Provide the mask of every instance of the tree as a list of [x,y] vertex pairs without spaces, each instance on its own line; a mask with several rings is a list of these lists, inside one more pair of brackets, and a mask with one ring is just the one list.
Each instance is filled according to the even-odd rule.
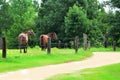
[[87,12],[87,17],[91,20],[96,19],[98,15],[98,14],[100,11],[101,7],[99,6],[101,6],[98,2],[98,0],[87,0],[89,4],[86,10]]
[[68,12],[66,16],[65,17],[65,34],[70,37],[74,37],[77,36],[82,37],[83,33],[86,33],[88,31],[89,21],[86,14],[84,9],[82,7],[78,7],[77,5],[72,6],[74,7],[70,7]]
[[[119,24],[120,20],[120,12],[118,11],[117,10],[115,14],[112,18],[112,22],[111,20],[112,24],[112,25],[109,29],[109,34],[113,39],[111,40],[115,40],[117,43],[120,39],[120,22]],[[119,41],[119,43],[120,43],[120,42]]]
[[[51,31],[54,32],[54,31],[58,33],[58,37],[62,38],[70,36],[73,37],[71,36],[79,35],[81,39],[82,37],[83,32],[89,34],[87,35],[93,34],[100,33],[100,34],[98,39],[98,35],[94,35],[96,36],[95,38],[93,37],[91,38],[90,36],[90,40],[94,40],[98,41],[98,44],[100,41],[98,40],[102,38],[99,37],[104,37],[102,33],[106,33],[101,30],[103,29],[102,27],[106,24],[102,25],[103,23],[102,21],[98,20],[98,16],[99,16],[101,12],[102,15],[103,10],[104,10],[102,5],[101,7],[101,3],[100,5],[97,0],[65,0],[43,0],[43,3],[42,3],[40,8],[39,11],[38,23],[36,27],[37,27],[39,31],[42,31],[38,34],[45,33],[47,33]],[[75,6],[80,7],[82,8],[77,11],[77,8],[72,9],[73,5],[77,5]],[[77,18],[77,20],[75,19],[73,18]],[[94,31],[94,33],[91,32]],[[71,11],[70,9],[71,6]],[[75,12],[75,16],[74,14]],[[104,17],[103,15],[102,17]],[[100,26],[99,24],[100,22]],[[100,32],[101,31],[103,32]],[[95,39],[92,39],[93,38]],[[96,39],[97,37],[97,40]]]
[[120,8],[120,0],[110,0],[111,4],[112,3],[114,7]]
[[8,29],[4,35],[8,36],[7,37],[7,45],[9,48],[13,48],[18,46],[18,42],[17,38],[20,33],[23,32],[27,31],[29,29],[34,29],[35,21],[34,23],[34,19],[38,16],[37,15],[35,11],[35,8],[33,7],[32,0],[11,0],[10,3],[10,11],[9,9],[10,15],[13,21],[12,26],[11,24],[9,31]]
[[88,7],[87,6],[87,0],[76,0],[78,1],[72,0],[67,1],[69,0],[43,0],[43,4],[42,2],[40,9],[39,10],[39,17],[38,22],[39,22],[37,26],[37,28],[40,28],[38,29],[43,31],[40,33],[47,33],[51,31],[52,32],[60,33],[59,34],[59,36],[62,37],[61,35],[64,33],[62,33],[63,31],[61,30],[64,30],[64,16],[65,18],[67,11],[68,13],[69,7],[71,7],[75,4],[76,4],[83,7],[84,8]]
[[99,23],[97,19],[93,19],[95,20],[90,20],[90,26],[88,32],[87,31],[88,36],[88,40],[91,41],[91,46],[95,46],[98,47],[102,45],[103,35],[101,30],[98,25]]
[[[111,25],[112,25],[109,30],[109,33],[112,38],[112,40],[114,40],[118,43],[120,44],[120,10],[116,10],[112,18],[111,19]],[[116,8],[119,9],[120,9],[120,0],[110,0],[111,4],[112,2],[112,8],[113,6],[115,10]]]
[[2,36],[3,31],[8,29],[9,27],[10,24],[11,26],[12,21],[10,17],[9,8],[9,4],[10,3],[6,2],[6,0],[0,0],[0,36]]

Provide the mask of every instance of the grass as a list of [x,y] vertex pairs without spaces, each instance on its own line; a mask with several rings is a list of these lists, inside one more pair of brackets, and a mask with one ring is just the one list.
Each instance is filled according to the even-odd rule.
[[28,52],[27,54],[21,53],[23,54],[19,53],[19,50],[15,49],[8,49],[7,52],[7,57],[6,59],[0,58],[0,72],[4,72],[16,70],[21,69],[34,67],[47,65],[52,64],[56,64],[68,62],[73,61],[80,60],[92,55],[90,51],[85,51],[87,52],[83,51],[85,50],[79,49],[78,54],[75,54],[75,51],[72,49],[60,49],[54,48],[53,47],[52,52],[50,55],[46,55],[48,54],[44,51],[40,51],[42,50],[38,47],[32,49],[30,48],[28,48]]
[[[0,58],[0,73],[2,72],[6,72],[15,70],[29,68],[34,67],[47,65],[52,64],[56,64],[68,62],[80,60],[82,60],[90,56],[92,56],[92,52],[95,51],[112,51],[112,48],[106,48],[108,49],[100,48],[91,48],[90,50],[84,51],[81,47],[78,51],[78,55],[77,53],[76,55],[74,49],[62,49],[52,48],[52,53],[50,55],[46,55],[48,54],[44,51],[40,51],[42,50],[38,47],[34,47],[36,48],[28,48],[28,53],[26,54],[23,53],[21,54],[18,49],[7,49],[7,57],[6,59]],[[0,55],[2,55],[1,51],[0,50]]]
[[86,69],[81,71],[73,72],[75,73],[62,74],[54,76],[46,80],[120,80],[120,62],[119,64],[115,64],[107,66],[90,69]]

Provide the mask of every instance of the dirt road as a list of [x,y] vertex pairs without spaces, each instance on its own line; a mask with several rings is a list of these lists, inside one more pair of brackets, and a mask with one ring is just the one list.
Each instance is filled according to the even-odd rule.
[[95,52],[92,54],[94,54],[93,56],[85,60],[81,61],[67,63],[55,65],[51,65],[40,67],[26,69],[22,70],[14,71],[15,72],[0,73],[0,80],[45,80],[47,78],[57,74],[66,73],[72,72],[74,71],[83,69],[88,68],[92,68],[101,66],[106,65],[117,63],[120,63],[120,52]]

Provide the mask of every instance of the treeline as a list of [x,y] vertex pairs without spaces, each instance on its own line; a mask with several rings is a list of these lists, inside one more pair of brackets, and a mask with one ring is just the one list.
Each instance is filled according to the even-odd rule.
[[115,11],[113,12],[112,10],[106,13],[104,8],[103,7],[107,5],[110,5],[111,8],[117,7],[119,10],[120,6],[120,1],[118,0],[111,0],[111,1],[100,4],[97,0],[42,0],[42,2],[40,5],[37,0],[6,0],[1,0],[0,3],[0,36],[5,36],[7,39],[7,47],[10,48],[18,48],[18,41],[17,39],[19,34],[28,30],[29,29],[34,29],[32,30],[36,33],[36,37],[30,37],[29,46],[33,47],[37,45],[39,45],[39,38],[40,34],[46,34],[50,32],[55,32],[58,34],[58,38],[63,39],[63,42],[65,37],[69,38],[77,36],[79,36],[80,40],[81,41],[82,41],[83,35],[83,33],[86,33],[88,36],[88,40],[90,40],[91,41],[93,46],[102,46],[102,41],[107,41],[109,42],[116,41],[118,46],[120,43],[120,11]]

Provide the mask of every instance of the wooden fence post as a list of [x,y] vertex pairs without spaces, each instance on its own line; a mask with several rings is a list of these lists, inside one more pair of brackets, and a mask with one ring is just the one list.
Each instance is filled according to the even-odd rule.
[[87,50],[87,34],[83,33],[83,38],[84,44],[83,42],[84,48],[84,50]]
[[116,41],[113,41],[113,50],[116,51]]
[[78,40],[79,42],[78,37],[79,36],[76,36],[74,41],[75,49],[75,53],[79,52],[78,51],[78,47],[79,43]]
[[59,39],[58,44],[58,48],[61,48],[61,41]]
[[91,47],[90,42],[90,41],[88,41],[88,49],[90,49],[90,45]]
[[0,37],[0,49],[2,49],[2,37]]
[[6,40],[4,36],[2,39],[2,58],[6,58]]
[[68,48],[68,43],[65,43],[64,46],[64,48]]
[[103,44],[106,49],[107,47],[107,41],[108,40],[104,39]]
[[51,52],[51,38],[48,38],[47,50],[47,54],[50,54]]

